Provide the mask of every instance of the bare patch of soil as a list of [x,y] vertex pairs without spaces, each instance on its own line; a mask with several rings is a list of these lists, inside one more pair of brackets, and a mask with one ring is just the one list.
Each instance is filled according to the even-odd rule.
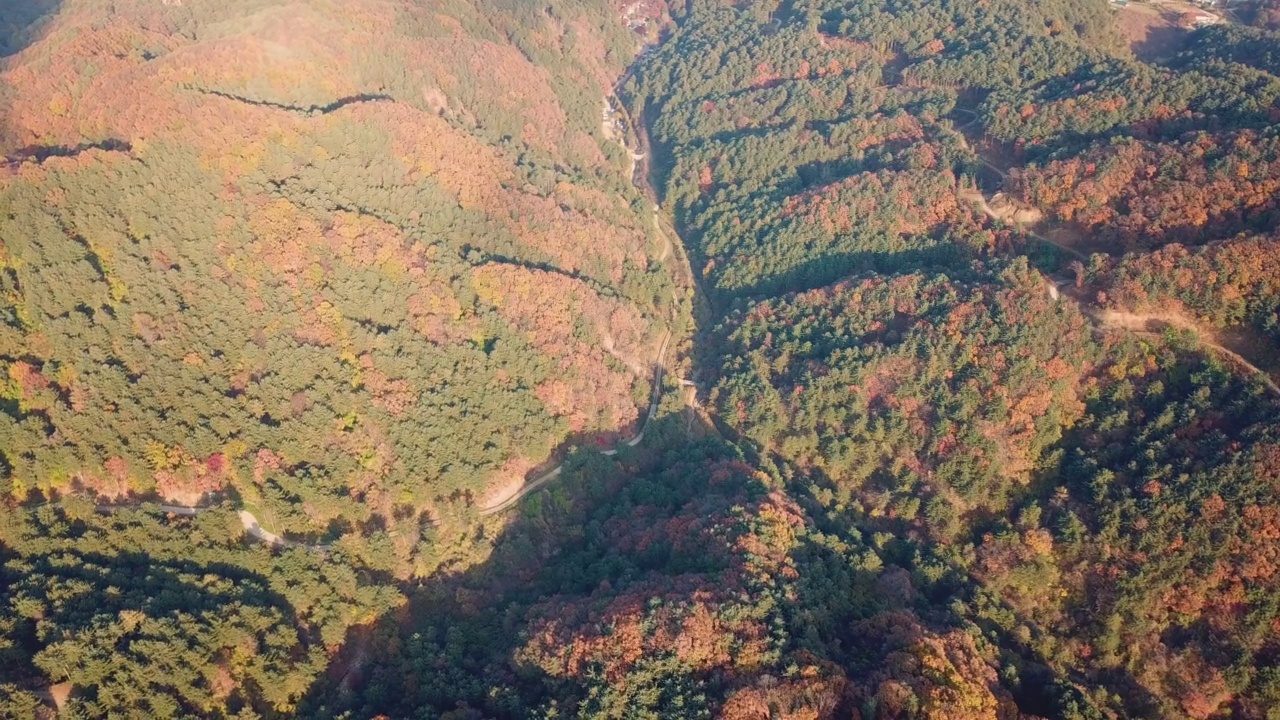
[[489,484],[480,504],[483,509],[502,505],[519,493],[526,483],[526,477],[536,464],[524,458],[515,458],[507,463]]
[[[1273,376],[1253,363],[1266,364],[1274,354],[1274,347],[1242,328],[1234,328],[1230,331],[1218,331],[1204,326],[1182,313],[1174,311],[1167,311],[1156,313],[1138,313],[1111,309],[1097,312],[1094,316],[1103,327],[1120,328],[1139,333],[1160,333],[1169,328],[1193,332],[1203,345],[1219,353],[1242,368],[1260,376],[1273,393],[1280,397],[1280,388]],[[1258,353],[1247,358],[1244,353]]]
[[1188,30],[1180,25],[1180,14],[1168,8],[1135,3],[1117,9],[1117,27],[1128,42],[1130,48],[1137,58],[1145,62],[1159,62],[1167,60],[1177,54],[1185,45],[1190,34]]

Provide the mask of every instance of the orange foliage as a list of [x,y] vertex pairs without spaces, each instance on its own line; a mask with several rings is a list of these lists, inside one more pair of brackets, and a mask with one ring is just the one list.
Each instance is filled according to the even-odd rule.
[[1247,321],[1265,324],[1265,317],[1250,317],[1251,308],[1256,304],[1264,306],[1280,293],[1280,238],[1267,236],[1249,237],[1242,236],[1193,250],[1180,244],[1172,244],[1150,253],[1127,258],[1118,263],[1107,282],[1104,304],[1110,307],[1138,312],[1148,311],[1177,312],[1188,310],[1191,315],[1202,318],[1219,327],[1242,324]]
[[[645,524],[646,507],[637,508],[635,516],[617,518],[602,530],[619,552],[644,552],[651,542],[659,542],[676,552],[721,558],[727,565],[722,572],[656,576],[628,584],[626,594],[618,594],[606,583],[585,597],[559,596],[540,603],[530,611],[530,641],[516,654],[519,661],[535,665],[552,676],[572,679],[598,667],[609,682],[619,687],[628,682],[628,672],[642,659],[672,654],[691,673],[719,672],[722,676],[750,679],[765,666],[771,635],[765,616],[743,605],[747,588],[763,581],[767,586],[786,576],[790,553],[796,544],[794,527],[803,522],[799,509],[783,495],[776,492],[754,503],[738,497],[735,502],[744,507],[724,507],[722,498],[710,515],[698,500],[656,527]],[[822,678],[818,668],[810,668],[794,689],[808,688],[830,698],[839,697],[842,681],[837,677]],[[735,477],[753,471],[740,463],[724,462],[710,472]],[[752,690],[730,705],[742,714],[750,711]],[[742,488],[740,480],[722,485],[726,490]],[[726,540],[737,537],[734,546],[726,548]],[[791,717],[821,717],[801,712]],[[755,692],[770,694],[765,686]]]
[[1011,190],[1021,199],[1064,221],[1079,223],[1104,239],[1117,239],[1129,247],[1152,247],[1168,242],[1198,242],[1206,239],[1228,237],[1280,206],[1280,141],[1260,137],[1256,132],[1248,130],[1214,136],[1205,134],[1181,143],[1126,142],[1097,147],[1081,156],[1011,173]]
[[[558,361],[556,375],[536,390],[553,414],[565,414],[573,430],[624,428],[639,416],[630,394],[633,383],[647,379],[653,356],[650,325],[631,305],[600,295],[583,282],[562,275],[503,264],[489,264],[476,269],[473,282],[481,300],[494,306],[513,327],[522,332],[529,342]],[[578,338],[579,327],[590,334],[589,338]]]
[[783,209],[783,215],[800,215],[809,223],[820,226],[829,234],[848,233],[855,226],[879,225],[894,233],[921,233],[941,222],[958,208],[958,201],[952,189],[955,179],[949,171],[930,175],[926,181],[911,172],[882,171],[877,173],[863,173],[788,199]]
[[838,717],[837,711],[849,692],[849,681],[838,667],[802,653],[800,658],[810,662],[799,669],[795,677],[783,680],[768,676],[758,679],[755,684],[735,691],[727,699],[719,714],[721,720],[825,720]]
[[874,715],[867,716],[854,712],[859,720],[906,720],[912,718],[935,720],[1009,720],[1020,716],[1009,692],[1002,687],[991,661],[983,657],[970,636],[958,630],[937,633],[926,629],[912,614],[900,612],[886,614],[861,625],[859,635],[880,638],[885,656],[881,669],[874,672],[856,688],[856,695],[861,706],[866,700],[874,700]]

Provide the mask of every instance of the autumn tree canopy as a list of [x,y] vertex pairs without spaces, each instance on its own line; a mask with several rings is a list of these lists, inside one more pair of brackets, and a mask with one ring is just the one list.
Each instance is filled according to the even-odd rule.
[[1105,720],[1118,717],[1276,720],[1280,701],[1280,156],[1280,42],[1266,2],[1181,37],[1181,52],[1157,64],[1137,60],[1102,0],[948,2],[844,0],[305,1],[65,0],[0,7],[0,717],[725,718],[732,720]]

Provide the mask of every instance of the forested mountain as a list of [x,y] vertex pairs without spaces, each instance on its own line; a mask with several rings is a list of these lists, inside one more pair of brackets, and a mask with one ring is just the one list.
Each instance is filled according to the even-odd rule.
[[1177,51],[1158,63],[1138,60],[1105,0],[687,0],[226,1],[69,0],[0,13],[0,266],[4,400],[0,407],[0,717],[790,718],[935,719],[1280,718],[1280,103],[1280,71],[1265,3],[1220,26],[1177,30]]
[[[375,618],[398,602],[396,585],[475,554],[467,518],[510,493],[572,437],[609,442],[635,434],[648,403],[653,361],[673,318],[669,274],[662,268],[650,210],[629,181],[627,154],[601,127],[601,101],[638,44],[611,9],[595,4],[354,2],[67,0],[55,6],[4,3],[5,55],[0,68],[0,303],[4,401],[0,413],[5,572],[3,678],[29,689],[68,682],[70,714],[290,713],[348,627]],[[249,547],[234,511],[250,511],[269,532],[333,548],[326,556]],[[142,500],[224,508],[160,523],[151,511],[95,516],[92,504],[130,506]],[[112,668],[114,654],[133,646],[137,663]]]
[[[770,461],[818,526],[851,543],[870,538],[881,562],[910,571],[917,612],[944,627],[962,627],[987,643],[983,656],[1024,713],[1056,717],[1274,717],[1280,704],[1277,594],[1272,569],[1280,389],[1248,360],[1269,368],[1276,349],[1275,121],[1280,115],[1280,81],[1263,48],[1279,39],[1266,31],[1221,27],[1197,31],[1180,54],[1163,67],[1137,62],[1114,34],[1103,3],[761,3],[739,8],[693,1],[670,39],[640,66],[630,90],[650,121],[665,193],[719,316],[701,354],[717,381],[710,395],[716,417]],[[915,688],[869,703],[845,696],[861,717],[1009,717],[1009,711],[976,703],[943,703]],[[865,671],[830,648],[823,652],[855,683]],[[846,625],[840,647],[859,642]],[[809,600],[807,613],[836,605]]]
[[2,182],[6,318],[2,341],[12,406],[0,423],[8,465],[7,489],[18,496],[80,488],[108,499],[142,494],[191,505],[205,493],[230,490],[278,513],[280,530],[336,537],[359,525],[397,532],[396,575],[430,569],[417,555],[421,529],[458,502],[517,481],[571,433],[623,433],[635,425],[648,392],[649,368],[670,315],[669,282],[654,261],[658,248],[647,213],[637,212],[618,145],[601,137],[599,100],[632,42],[605,14],[571,6],[531,15],[516,7],[459,5],[447,11],[408,4],[238,3],[67,3],[46,23],[41,40],[8,59],[1,80],[10,99],[2,128],[11,162]]

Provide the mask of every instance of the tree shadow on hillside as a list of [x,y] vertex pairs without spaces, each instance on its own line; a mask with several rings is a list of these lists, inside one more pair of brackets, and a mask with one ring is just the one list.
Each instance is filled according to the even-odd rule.
[[466,530],[477,539],[498,528],[489,558],[460,572],[443,571],[401,589],[408,599],[404,606],[368,625],[352,628],[338,654],[299,707],[301,716],[366,718],[383,714],[394,717],[524,718],[563,694],[565,682],[519,656],[531,637],[529,610],[553,597],[586,598],[596,591],[622,593],[629,584],[680,572],[681,566],[661,544],[619,551],[608,542],[610,528],[629,521],[658,528],[698,495],[699,468],[733,457],[734,449],[705,431],[703,440],[687,441],[686,414],[673,412],[653,420],[641,445],[608,458],[588,447],[568,452],[561,477],[521,500],[504,526],[497,520],[480,521]]
[[[37,41],[49,19],[53,17],[60,8],[62,0],[0,0],[0,72],[9,66],[9,58]],[[11,137],[12,129],[10,90],[0,83],[0,172],[5,172],[6,164],[4,160],[5,150],[16,141]]]
[[38,39],[39,32],[45,21],[59,10],[62,0],[1,0],[0,5],[0,67],[3,67],[3,58],[18,53]]
[[1159,20],[1145,24],[1143,37],[1130,43],[1131,50],[1138,59],[1146,63],[1159,64],[1166,63],[1188,44],[1192,31],[1182,25],[1182,19],[1179,13],[1163,10],[1159,14]]
[[[1094,674],[1082,668],[1052,668],[1031,646],[988,616],[979,614],[962,617],[956,616],[956,608],[975,603],[974,593],[982,584],[967,571],[939,573],[929,550],[930,545],[973,548],[981,546],[985,534],[997,531],[1002,523],[1000,514],[981,510],[966,513],[957,537],[946,541],[935,536],[926,517],[897,517],[893,511],[872,513],[858,501],[833,506],[818,494],[840,495],[839,483],[819,467],[793,471],[805,481],[791,485],[796,501],[814,520],[815,528],[852,545],[873,537],[886,570],[875,581],[875,592],[868,596],[895,609],[912,609],[927,625],[943,628],[972,623],[981,628],[1006,667],[1017,669],[1004,683],[1021,711],[1039,717],[1062,717],[1065,708],[1094,708],[1093,701],[1080,689],[1104,682],[1110,688],[1122,688],[1127,701],[1134,707],[1153,708],[1154,696],[1125,667]],[[877,471],[868,482],[869,487],[888,479]],[[1019,611],[1004,609],[1016,616]]]
[[[252,610],[258,619],[275,618],[272,628],[285,632],[303,627],[287,599],[272,590],[268,578],[242,567],[225,563],[201,563],[135,551],[112,552],[62,550],[48,555],[15,554],[9,568],[0,568],[0,602],[24,609],[7,637],[11,645],[0,657],[0,676],[27,685],[44,704],[69,705],[80,713],[105,696],[115,703],[132,694],[133,711],[142,715],[161,704],[121,689],[135,689],[145,676],[150,694],[167,698],[188,713],[200,715],[208,688],[191,687],[185,678],[175,676],[171,682],[162,668],[168,663],[194,667],[216,661],[212,655],[227,650],[222,634],[238,615]],[[261,694],[256,688],[236,685],[223,700],[233,712],[254,707],[260,712],[270,709],[256,701]],[[184,642],[171,644],[178,656],[152,656],[159,634],[166,631]],[[38,672],[34,659],[43,652],[43,664],[65,673],[57,686],[40,686],[60,672]]]
[[[941,239],[925,239],[921,235],[920,246],[898,250],[866,250],[832,251],[785,268],[779,268],[743,286],[724,289],[710,289],[708,294],[716,298],[716,305],[726,309],[736,301],[770,298],[791,293],[800,293],[830,285],[838,281],[867,273],[886,274],[919,271],[947,271],[965,267],[968,257],[963,246]],[[707,358],[712,367],[719,365],[712,358]]]
[[107,152],[117,152],[128,153],[132,151],[132,145],[127,141],[117,138],[109,138],[98,142],[85,142],[74,146],[56,145],[31,145],[16,149],[11,152],[8,159],[11,163],[32,162],[40,163],[50,158],[57,157],[74,157],[91,150],[101,150]]

